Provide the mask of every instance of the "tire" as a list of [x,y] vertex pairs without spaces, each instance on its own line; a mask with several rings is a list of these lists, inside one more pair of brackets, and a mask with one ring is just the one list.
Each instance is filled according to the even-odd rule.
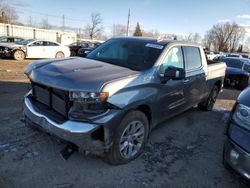
[[241,78],[239,84],[237,85],[237,89],[242,90],[246,88],[248,86],[249,82],[249,77],[243,77],[245,78]]
[[65,56],[63,52],[57,52],[55,57],[58,58],[64,58]]
[[76,51],[71,51],[70,57],[71,56],[76,56],[77,55]]
[[[105,157],[107,162],[113,165],[125,164],[133,160],[139,156],[143,150],[144,147],[147,141],[149,129],[149,125],[148,120],[144,113],[140,111],[129,111],[122,120],[121,123],[117,128],[114,134],[114,137],[113,144],[109,151],[106,155]],[[137,147],[139,148],[135,148],[135,146]]]
[[206,101],[198,104],[198,108],[201,110],[206,111],[210,111],[212,110],[217,98],[219,91],[218,87],[215,85],[211,91],[209,95],[209,96]]
[[19,60],[24,60],[25,58],[25,53],[21,50],[16,50],[13,54],[13,58],[16,60],[21,61]]

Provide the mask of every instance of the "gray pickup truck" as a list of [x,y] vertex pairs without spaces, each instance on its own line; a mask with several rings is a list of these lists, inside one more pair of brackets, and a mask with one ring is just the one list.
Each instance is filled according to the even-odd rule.
[[36,126],[57,137],[81,151],[102,153],[110,164],[121,164],[126,163],[134,159],[142,152],[151,130],[158,124],[196,105],[202,110],[212,110],[217,96],[223,85],[226,65],[223,63],[207,62],[202,46],[175,41],[162,41],[154,39],[132,38],[114,38],[107,41],[83,58],[76,57],[63,59],[35,61],[26,68],[25,73],[31,81],[31,89],[24,98],[24,117],[26,124]]

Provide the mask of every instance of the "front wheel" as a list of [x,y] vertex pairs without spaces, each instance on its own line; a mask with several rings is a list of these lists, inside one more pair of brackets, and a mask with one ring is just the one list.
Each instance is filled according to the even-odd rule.
[[61,58],[65,57],[64,53],[62,52],[57,52],[55,57],[57,58]]
[[132,111],[128,113],[127,113],[125,117],[123,119],[121,123],[117,128],[115,132],[113,144],[110,150],[106,155],[107,162],[114,165],[123,164],[127,163],[134,159],[140,155],[144,147],[148,137],[149,125],[148,120],[144,113],[140,111]]
[[213,108],[216,101],[217,97],[219,93],[219,90],[217,86],[215,85],[211,91],[209,95],[209,96],[206,101],[198,104],[198,108],[201,110],[207,111],[211,111]]
[[13,57],[14,59],[19,61],[20,60],[24,60],[25,56],[25,53],[21,50],[16,50],[13,55]]

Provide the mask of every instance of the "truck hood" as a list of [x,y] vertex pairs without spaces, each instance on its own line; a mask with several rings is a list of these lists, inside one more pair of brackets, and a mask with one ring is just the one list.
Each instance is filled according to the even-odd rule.
[[45,85],[56,88],[70,91],[74,90],[89,91],[100,91],[105,84],[117,80],[122,79],[126,77],[132,77],[135,75],[139,74],[139,72],[131,70],[130,69],[114,65],[98,61],[84,58],[75,57],[73,58],[69,58],[53,60],[49,60],[37,61],[33,63],[26,68],[25,73],[31,80],[31,81]]
[[226,74],[229,75],[246,75],[249,74],[245,71],[241,69],[237,68],[227,67],[226,70]]

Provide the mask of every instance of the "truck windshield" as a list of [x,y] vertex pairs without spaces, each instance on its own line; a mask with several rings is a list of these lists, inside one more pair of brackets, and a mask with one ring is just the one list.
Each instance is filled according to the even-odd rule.
[[116,39],[111,39],[106,42],[98,47],[87,55],[87,58],[97,60],[108,63],[128,68],[134,70],[140,71],[148,69],[152,67],[160,55],[163,50],[165,46],[156,42],[152,40],[128,39],[129,38],[120,39]]

